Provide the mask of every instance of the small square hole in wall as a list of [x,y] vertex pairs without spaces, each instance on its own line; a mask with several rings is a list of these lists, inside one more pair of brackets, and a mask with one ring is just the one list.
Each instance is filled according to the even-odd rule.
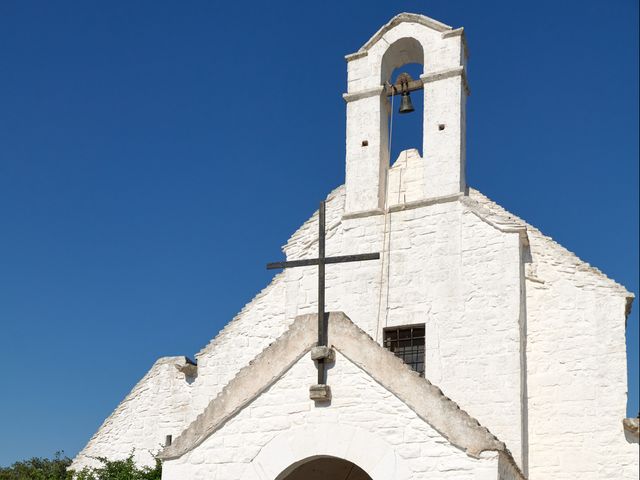
[[363,140],[362,142],[362,146],[364,147],[368,146],[368,140]]
[[439,124],[438,126],[438,130],[441,131],[445,130],[445,124]]

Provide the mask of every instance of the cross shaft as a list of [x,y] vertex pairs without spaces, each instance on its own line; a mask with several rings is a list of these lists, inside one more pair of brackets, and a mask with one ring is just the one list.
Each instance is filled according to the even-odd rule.
[[[326,237],[325,226],[325,202],[321,201],[319,209],[318,224],[319,228],[318,239],[318,258],[305,259],[280,262],[275,262],[267,264],[267,269],[281,269],[318,265],[318,346],[327,346],[327,332],[328,328],[325,312],[325,266],[329,264],[346,263],[360,261],[375,260],[380,258],[380,253],[371,253],[330,257],[326,257],[325,252],[325,241]],[[318,359],[318,384],[322,385],[326,384],[326,371],[324,359]]]

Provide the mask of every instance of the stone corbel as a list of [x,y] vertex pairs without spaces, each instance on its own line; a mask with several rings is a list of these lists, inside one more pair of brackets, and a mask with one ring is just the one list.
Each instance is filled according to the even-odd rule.
[[197,365],[191,361],[185,358],[185,364],[175,364],[176,369],[185,375],[185,377],[195,378],[197,375]]
[[331,400],[331,390],[329,385],[323,384],[316,384],[309,387],[309,393],[310,399],[319,402],[326,402]]
[[636,439],[640,437],[640,418],[625,418],[622,423],[625,431],[630,433],[631,435],[636,437]]
[[[315,346],[310,350],[311,358],[314,362],[323,361],[325,364],[335,362],[335,350],[328,346]],[[316,384],[309,387],[309,397],[316,402],[327,402],[331,400],[331,390],[329,385],[323,384]]]
[[314,361],[323,360],[327,363],[335,362],[335,351],[333,348],[326,346],[316,346],[311,349],[311,359]]

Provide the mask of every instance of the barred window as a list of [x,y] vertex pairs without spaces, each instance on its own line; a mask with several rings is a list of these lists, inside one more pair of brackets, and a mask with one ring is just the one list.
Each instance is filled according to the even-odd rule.
[[384,328],[383,332],[384,346],[401,359],[414,370],[418,372],[421,376],[424,376],[425,366],[425,324],[414,325]]

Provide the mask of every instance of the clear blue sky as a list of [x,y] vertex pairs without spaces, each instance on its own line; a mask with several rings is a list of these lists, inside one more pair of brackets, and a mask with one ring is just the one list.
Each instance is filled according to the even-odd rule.
[[[468,121],[468,182],[638,294],[638,4],[637,0],[512,2],[434,1],[217,2],[117,1],[108,2],[4,0],[0,4],[0,352],[3,368],[0,390],[0,466],[33,455],[49,456],[59,449],[74,455],[159,356],[195,354],[271,277],[264,263],[282,258],[279,248],[329,191],[343,182],[346,66],[342,56],[355,51],[384,23],[401,10],[423,13],[455,27],[465,26],[470,49]],[[630,413],[638,412],[638,304],[629,319]],[[411,145],[419,136],[408,126],[396,125],[395,150]]]

